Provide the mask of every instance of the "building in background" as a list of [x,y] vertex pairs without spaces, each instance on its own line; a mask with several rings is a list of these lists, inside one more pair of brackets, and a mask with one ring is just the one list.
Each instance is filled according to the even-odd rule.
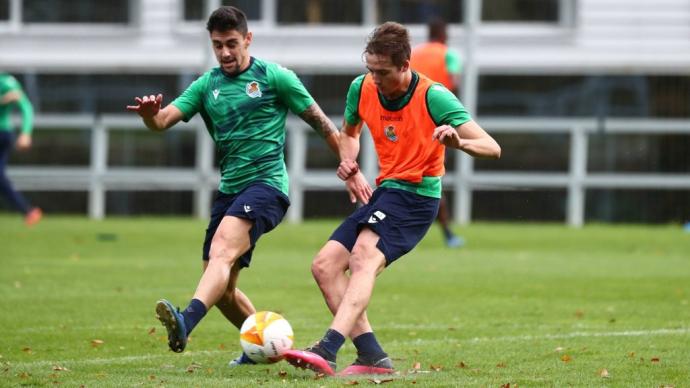
[[[597,132],[588,136],[586,170],[595,173],[663,173],[690,180],[690,133],[679,131],[644,133],[618,133],[606,131],[611,118],[690,120],[690,3],[686,0],[644,1],[638,0],[483,0],[475,59],[479,74],[476,114],[485,118],[509,118],[516,122],[536,118],[593,118],[600,124]],[[211,63],[203,26],[209,5],[203,0],[0,0],[0,69],[12,73],[22,82],[38,114],[121,114],[130,96],[159,90],[170,100]],[[293,68],[329,115],[341,117],[347,88],[353,77],[364,71],[360,50],[373,26],[390,19],[408,24],[414,43],[424,42],[426,20],[440,14],[449,21],[449,44],[461,51],[466,35],[463,23],[463,0],[218,0],[219,4],[236,5],[245,10],[256,35],[252,48],[256,55]],[[690,183],[673,188],[595,187],[586,189],[584,216],[587,221],[680,222],[690,217]],[[480,220],[563,220],[567,209],[568,188],[545,185],[523,188],[488,183],[473,191],[472,218]],[[572,165],[568,132],[503,132],[494,135],[505,148],[500,162],[474,164],[477,172],[567,174]],[[143,132],[110,130],[107,166],[191,167],[198,158],[194,132],[170,132],[163,143]],[[89,166],[91,134],[65,127],[39,133],[33,153],[15,156],[12,166],[63,166],[67,168]],[[165,213],[192,214],[194,194],[188,190],[139,190],[126,188],[106,192],[106,214]],[[338,206],[324,207],[325,202],[340,204],[345,196],[340,191],[307,190],[303,202],[306,216],[341,216],[349,211]],[[88,191],[61,190],[62,206],[46,211],[87,212]],[[308,168],[332,168],[336,162],[321,148],[317,139],[309,139]],[[56,192],[28,190],[37,203]]]

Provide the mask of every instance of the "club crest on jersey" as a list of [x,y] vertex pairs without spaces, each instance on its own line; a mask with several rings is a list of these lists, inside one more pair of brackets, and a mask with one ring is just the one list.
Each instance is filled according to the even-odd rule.
[[220,93],[220,89],[216,88],[217,89],[212,90],[212,92],[214,99],[217,99]]
[[395,128],[393,125],[389,125],[384,128],[384,130],[385,136],[390,140],[394,142],[397,142],[398,138],[395,132]]
[[249,97],[253,98],[257,98],[262,96],[262,93],[260,89],[259,84],[257,81],[252,81],[246,84],[246,92]]

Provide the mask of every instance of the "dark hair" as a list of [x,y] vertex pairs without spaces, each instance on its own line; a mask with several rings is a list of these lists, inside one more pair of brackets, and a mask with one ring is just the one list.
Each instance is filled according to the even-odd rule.
[[446,23],[442,18],[438,18],[431,20],[428,24],[428,41],[437,41],[445,43],[446,39],[447,41]]
[[246,15],[238,8],[231,6],[222,6],[214,11],[210,16],[207,22],[206,28],[210,34],[212,31],[224,32],[232,30],[236,30],[244,36],[246,35],[248,31]]
[[365,53],[377,55],[381,55],[390,57],[393,64],[400,68],[404,65],[406,61],[410,59],[411,53],[409,34],[406,28],[402,25],[395,22],[387,22],[377,27],[369,36],[365,50]]

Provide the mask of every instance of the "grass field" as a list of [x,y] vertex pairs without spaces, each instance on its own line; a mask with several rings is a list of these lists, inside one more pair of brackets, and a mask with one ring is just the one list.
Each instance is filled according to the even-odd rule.
[[[389,381],[370,378],[315,378],[310,372],[295,369],[285,363],[238,369],[225,367],[239,352],[238,333],[213,310],[193,334],[185,354],[168,352],[164,330],[154,317],[154,302],[162,296],[185,306],[193,292],[200,274],[200,243],[206,223],[188,219],[110,219],[100,222],[77,218],[50,217],[33,229],[26,229],[17,217],[0,215],[0,386],[196,386],[200,387],[307,386],[385,385],[390,386],[549,386],[690,387],[690,235],[675,226],[589,226],[577,231],[560,225],[514,224],[477,224],[459,230],[469,243],[461,250],[444,249],[436,226],[418,248],[388,269],[379,279],[369,313],[378,336],[400,371]],[[331,319],[309,271],[310,260],[336,224],[325,221],[297,225],[284,224],[262,239],[255,253],[253,266],[240,278],[240,286],[259,308],[282,312],[294,327],[297,347],[308,346],[322,335]],[[340,369],[354,360],[354,348],[349,342],[338,355]]]

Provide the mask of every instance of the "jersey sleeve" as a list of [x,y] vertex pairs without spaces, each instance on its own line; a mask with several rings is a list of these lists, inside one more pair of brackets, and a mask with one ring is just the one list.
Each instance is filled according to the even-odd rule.
[[345,111],[344,116],[345,121],[350,125],[354,126],[359,124],[361,120],[359,114],[358,109],[362,86],[365,75],[360,75],[352,81],[347,94]]
[[14,101],[19,110],[22,117],[21,124],[21,133],[29,135],[32,133],[34,116],[33,106],[23,91],[21,86],[14,76],[6,76],[4,77],[0,77],[0,97],[1,97],[10,92],[16,92],[20,95],[19,100]]
[[197,113],[202,109],[204,91],[208,82],[209,73],[205,73],[188,86],[186,90],[171,103],[181,111],[183,115],[183,121],[187,122]]
[[437,125],[448,125],[456,127],[465,123],[472,119],[470,115],[456,96],[441,84],[433,84],[427,91],[427,104],[432,118]]
[[277,64],[273,70],[273,78],[274,84],[279,100],[285,104],[295,114],[300,114],[315,102],[305,87],[294,72]]
[[462,70],[462,61],[458,52],[455,50],[449,48],[446,52],[445,62],[446,64],[446,68],[449,74],[455,75],[459,75]]

